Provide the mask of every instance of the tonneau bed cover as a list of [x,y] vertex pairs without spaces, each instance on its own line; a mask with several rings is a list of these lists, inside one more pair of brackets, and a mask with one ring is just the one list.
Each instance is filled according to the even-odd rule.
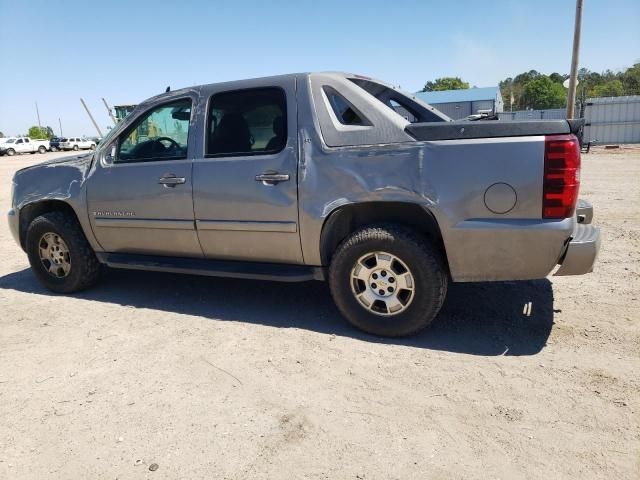
[[432,122],[416,123],[406,126],[405,131],[417,140],[422,141],[453,140],[481,138],[509,137],[562,134],[575,134],[581,141],[584,123],[584,119],[576,119],[574,120],[556,120],[510,121],[494,120],[478,121]]

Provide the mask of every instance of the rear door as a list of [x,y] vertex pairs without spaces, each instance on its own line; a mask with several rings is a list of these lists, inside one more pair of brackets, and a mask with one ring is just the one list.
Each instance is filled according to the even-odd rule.
[[173,99],[150,108],[139,116],[137,120],[104,150],[109,153],[101,156],[95,172],[90,178],[87,191],[90,220],[98,242],[108,252],[114,252],[191,257],[201,257],[202,253],[195,230],[192,195],[192,163],[189,157],[194,137],[191,119],[193,97]]
[[199,240],[205,255],[210,258],[283,263],[303,263],[299,234],[297,199],[297,127],[295,89],[295,78],[291,76],[266,85],[236,90],[221,89],[213,91],[207,103],[203,155],[194,161],[194,208]]

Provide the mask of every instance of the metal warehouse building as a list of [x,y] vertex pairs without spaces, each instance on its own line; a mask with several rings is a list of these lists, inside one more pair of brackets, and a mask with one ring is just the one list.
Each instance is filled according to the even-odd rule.
[[501,93],[499,87],[495,87],[475,88],[460,90],[452,90],[425,92],[417,92],[415,95],[422,100],[428,103],[436,108],[446,115],[455,120],[463,118],[473,114],[477,114],[481,110],[490,110],[494,113],[503,112],[503,102]]

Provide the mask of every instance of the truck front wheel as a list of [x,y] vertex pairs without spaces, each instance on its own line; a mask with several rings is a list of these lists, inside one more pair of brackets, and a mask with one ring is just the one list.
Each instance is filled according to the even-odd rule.
[[64,212],[56,211],[43,214],[32,221],[27,230],[26,243],[26,249],[31,267],[36,276],[43,285],[50,290],[61,293],[72,293],[89,287],[95,283],[99,275],[100,265],[80,226],[73,216]]
[[356,327],[371,334],[394,337],[409,335],[420,331],[431,323],[443,304],[447,288],[448,276],[441,257],[437,250],[429,241],[410,229],[392,225],[367,227],[355,232],[338,247],[332,258],[329,270],[330,289],[336,305],[345,318]]
[[7,150],[6,153],[8,156],[12,156],[16,153],[14,149],[11,148]]

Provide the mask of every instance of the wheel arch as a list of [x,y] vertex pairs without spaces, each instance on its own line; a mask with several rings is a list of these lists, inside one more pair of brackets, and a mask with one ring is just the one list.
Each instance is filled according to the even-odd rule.
[[34,219],[39,216],[46,213],[56,211],[62,211],[71,215],[80,223],[77,214],[70,204],[62,200],[52,199],[38,201],[25,205],[20,209],[19,218],[19,234],[20,244],[24,251],[26,247],[26,233],[29,226]]
[[329,265],[332,256],[339,244],[353,232],[367,225],[386,223],[400,225],[411,228],[430,239],[441,254],[444,262],[448,266],[448,261],[440,228],[434,215],[428,208],[416,203],[406,202],[380,201],[371,201],[344,205],[337,208],[328,215],[323,224],[320,237],[320,252],[322,265]]

